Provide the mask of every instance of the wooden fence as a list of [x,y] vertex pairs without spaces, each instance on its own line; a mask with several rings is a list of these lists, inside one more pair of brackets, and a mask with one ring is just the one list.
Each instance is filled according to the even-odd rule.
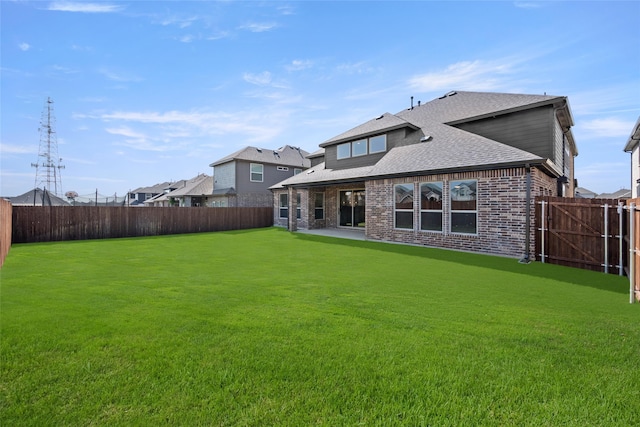
[[173,234],[195,233],[269,227],[273,225],[273,207],[243,208],[198,208],[154,207],[134,208],[128,207],[74,206],[54,206],[48,207],[14,206],[12,215],[13,227],[12,242],[16,243],[132,237]]
[[11,203],[4,199],[0,198],[0,268],[1,268],[10,249],[12,241],[12,207]]
[[535,219],[536,234],[535,243],[536,259],[544,263],[550,263],[609,273],[630,276],[630,302],[640,299],[640,213],[634,206],[640,207],[640,200],[621,201],[614,199],[589,199],[550,197],[537,197]]

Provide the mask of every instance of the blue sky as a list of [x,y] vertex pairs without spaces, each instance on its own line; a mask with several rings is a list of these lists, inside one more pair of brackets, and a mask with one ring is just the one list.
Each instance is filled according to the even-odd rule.
[[579,154],[575,161],[578,184],[599,193],[630,187],[630,157],[622,150],[640,113],[640,34],[638,30],[640,2],[459,1],[217,1],[0,1],[1,31],[0,196],[18,195],[34,188],[40,139],[39,122],[48,96],[53,100],[59,157],[63,158],[62,190],[87,194],[122,195],[131,189],[212,172],[208,164],[247,145],[273,149],[289,144],[313,152],[324,141],[385,112],[395,113],[410,106],[410,96],[424,103],[452,90],[487,91],[568,96],[573,113]]

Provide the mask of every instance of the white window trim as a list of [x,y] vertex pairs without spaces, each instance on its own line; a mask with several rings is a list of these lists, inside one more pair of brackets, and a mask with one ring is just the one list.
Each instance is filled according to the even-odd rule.
[[[407,184],[409,183],[402,183],[398,184],[393,184],[393,203],[394,213],[393,218],[394,226],[394,230],[411,231],[415,230],[415,183]],[[410,184],[412,186],[412,209],[396,209],[396,199],[395,201],[396,194],[396,187],[401,185],[405,186]],[[408,228],[398,227],[396,222],[397,220],[396,212],[410,212],[412,215],[412,227]]]
[[277,170],[280,171],[288,171],[289,169],[288,167],[284,166],[277,166]]
[[[368,150],[369,154],[374,154],[384,152],[388,151],[387,150],[387,141],[386,134],[381,134],[383,135],[378,135],[368,138]],[[383,150],[373,151],[371,149],[371,139],[375,138],[379,138],[377,137],[383,137],[384,139],[384,148]]]
[[[346,142],[348,143],[342,143],[337,145],[336,148],[336,156],[338,160],[350,158],[352,157],[351,152],[351,142]],[[349,148],[349,154],[346,156],[342,156],[342,158],[339,154],[339,147],[341,147],[342,146],[348,146]]]
[[[279,198],[279,212],[278,214],[280,219],[286,219],[288,218],[289,206],[289,198],[287,193],[280,193]],[[286,209],[287,214],[283,217],[281,214],[283,209]],[[282,199],[284,195],[286,198],[286,202],[284,206],[282,204]]]
[[[449,205],[449,226],[448,226],[450,234],[454,235],[471,236],[478,236],[478,228],[479,224],[478,211],[478,196],[477,192],[478,180],[476,179],[468,179],[464,180],[457,180],[449,181],[448,186],[449,193],[448,197]],[[476,181],[476,196],[475,200],[476,210],[456,210],[452,209],[453,203],[451,196],[451,183],[456,182],[463,182],[466,181]],[[475,225],[475,233],[467,233],[456,231],[452,231],[452,217],[454,213],[474,213],[476,218]]]
[[[360,157],[365,156],[369,154],[369,148],[368,146],[369,142],[368,138],[358,140],[350,142],[351,146],[351,157]],[[365,143],[364,144],[365,152],[360,154],[354,154],[354,145],[355,143],[359,143],[361,142]]]
[[[254,163],[250,163],[250,181],[253,182],[264,182],[264,165],[262,164]],[[254,172],[253,169],[254,166],[260,166],[261,170],[260,174],[261,178],[260,180],[254,180],[253,178],[253,174],[256,173],[257,175],[257,172]]]
[[[444,202],[445,201],[441,199],[442,209],[422,209],[422,186],[426,184],[441,184],[441,197],[444,199],[444,193],[445,183],[442,181],[430,181],[428,182],[420,182],[418,187],[419,191],[419,196],[420,198],[418,202],[419,210],[419,218],[418,231],[426,233],[433,233],[444,234]],[[441,214],[441,219],[440,230],[428,230],[422,229],[422,212],[435,212]]]

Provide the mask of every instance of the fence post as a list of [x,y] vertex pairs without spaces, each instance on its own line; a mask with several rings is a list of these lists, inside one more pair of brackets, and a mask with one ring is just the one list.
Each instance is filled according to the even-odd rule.
[[630,303],[633,304],[634,302],[635,278],[635,257],[636,253],[635,248],[635,203],[631,202],[629,209],[630,214],[629,227],[629,238],[630,242],[629,257],[629,270],[630,292]]
[[609,270],[608,257],[608,236],[609,238],[608,231],[608,211],[609,207],[608,203],[605,203],[604,208],[604,264],[604,273],[608,274]]
[[545,264],[545,225],[546,221],[545,214],[545,205],[546,201],[542,199],[541,204],[541,262]]
[[619,266],[618,264],[619,271],[619,275],[623,277],[623,267],[624,269],[623,260],[623,210],[624,212],[623,206],[623,202],[619,201],[618,205],[618,209],[619,229],[618,237],[619,241]]

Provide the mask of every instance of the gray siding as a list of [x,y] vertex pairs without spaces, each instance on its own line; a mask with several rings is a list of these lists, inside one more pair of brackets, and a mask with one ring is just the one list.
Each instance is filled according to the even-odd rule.
[[[338,160],[337,157],[337,145],[325,147],[325,154],[326,168],[335,170],[371,166],[375,164],[390,150],[395,147],[418,143],[423,134],[421,131],[412,131],[408,129],[400,129],[386,133],[387,139],[387,150],[384,152],[361,156],[347,158]],[[362,138],[355,138],[354,141],[361,139]]]
[[294,175],[294,167],[290,166],[285,166],[289,170],[283,171],[277,170],[278,165],[255,162],[263,165],[263,182],[252,182],[250,179],[250,164],[253,162],[241,161],[236,161],[236,177],[237,187],[236,189],[238,194],[247,193],[258,194],[256,193],[272,194],[268,188]]
[[558,153],[554,132],[557,122],[553,108],[549,106],[495,117],[456,125],[460,129],[506,144],[551,160],[556,164],[562,165],[562,147]]
[[215,166],[213,171],[214,175],[214,190],[219,189],[236,188],[236,179],[235,181],[236,171],[235,162],[231,161],[232,162],[225,163],[221,165]]

